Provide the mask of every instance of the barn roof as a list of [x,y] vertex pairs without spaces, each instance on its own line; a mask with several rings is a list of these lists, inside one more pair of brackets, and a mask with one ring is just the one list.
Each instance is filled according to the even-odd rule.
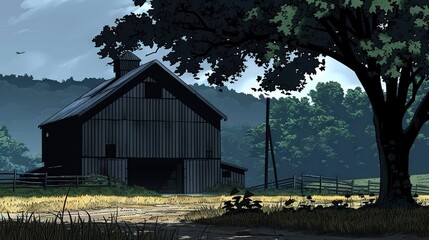
[[238,172],[244,174],[245,171],[248,171],[248,169],[243,167],[238,166],[230,163],[222,162],[220,164],[221,169],[229,170],[231,171]]
[[[157,60],[152,60],[129,72],[123,76],[117,79],[113,78],[105,81],[89,91],[61,110],[43,122],[39,126],[40,128],[46,125],[62,120],[74,117],[80,117],[87,113],[100,104],[138,76],[145,73],[147,71],[152,67],[156,66],[161,67],[167,75],[173,78],[177,81],[170,81],[169,84],[170,89],[166,88],[174,95],[174,91],[178,88],[185,89],[188,91],[187,96],[195,96],[192,101],[188,101],[188,102],[197,104],[196,110],[202,104],[204,105],[213,111],[221,118],[227,120],[226,114],[224,114],[194,90]],[[157,80],[155,75],[154,80]]]

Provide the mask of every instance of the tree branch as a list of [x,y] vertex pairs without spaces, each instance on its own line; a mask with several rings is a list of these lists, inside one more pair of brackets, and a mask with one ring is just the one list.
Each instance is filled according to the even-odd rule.
[[216,32],[216,29],[209,27],[209,26],[205,21],[197,12],[193,11],[191,11],[187,9],[181,5],[181,9],[178,10],[183,11],[181,12],[185,13],[195,16],[205,29],[209,29],[213,31],[214,32]]
[[405,140],[409,143],[407,144],[412,144],[415,140],[420,130],[425,122],[429,120],[429,92],[427,92],[424,97],[417,109],[410,123],[406,129],[405,130]]
[[412,78],[410,76],[412,60],[408,59],[405,66],[401,69],[401,72],[398,87],[398,106],[403,107],[405,108],[401,111],[401,116],[403,117],[407,109],[406,105],[406,99],[408,95],[408,90],[411,83]]
[[385,81],[386,85],[386,101],[387,105],[391,111],[392,109],[396,107],[397,93],[397,85],[398,87],[397,79],[395,78],[390,77],[386,77]]
[[161,47],[156,47],[158,48],[154,51],[145,55],[145,56],[149,56],[153,54],[156,54],[160,48]]
[[381,85],[380,72],[379,66],[377,66],[376,59],[370,58],[367,62],[367,66],[359,65],[356,69],[350,68],[354,70],[364,89],[370,101],[374,114],[380,115],[380,118],[385,108],[385,102],[383,92]]
[[405,110],[406,112],[411,105],[412,105],[415,100],[415,98],[419,89],[425,78],[422,78],[417,82],[414,78],[413,81],[412,95],[410,99],[405,106],[404,113],[405,115]]
[[246,42],[256,40],[265,39],[271,36],[267,35],[258,35],[250,33],[246,33],[244,38],[239,39],[235,41],[229,40],[231,39],[225,39],[227,40],[217,42],[213,42],[206,40],[199,40],[199,42],[203,42],[209,44],[208,48],[203,51],[199,53],[195,52],[191,53],[197,57],[203,57],[205,56],[214,48],[222,46],[228,48],[236,47]]
[[372,32],[370,22],[369,24],[369,19],[365,17],[363,19],[364,28],[365,36],[369,38],[370,37]]

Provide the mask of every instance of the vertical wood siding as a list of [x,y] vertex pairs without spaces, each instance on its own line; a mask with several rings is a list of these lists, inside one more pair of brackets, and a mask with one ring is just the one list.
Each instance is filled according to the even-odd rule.
[[127,182],[127,159],[111,158],[82,158],[82,175],[89,175],[93,173],[109,176],[118,180],[126,184]]
[[[238,184],[244,187],[245,185],[245,181],[244,176],[245,178],[244,174],[236,173],[238,172],[231,171],[231,177],[222,177],[222,172],[221,175],[221,180],[222,184],[228,184],[233,183]],[[224,170],[222,171],[226,171],[228,170]]]
[[220,182],[221,173],[220,166],[220,159],[210,159],[212,160],[204,159],[184,159],[184,194],[200,193],[206,189],[211,187],[216,184]]
[[162,99],[150,99],[144,98],[145,83],[140,83],[131,90],[115,101],[83,124],[83,138],[82,145],[84,157],[105,157],[105,144],[116,144],[116,158],[171,158],[220,159],[220,131],[206,121],[163,88]]
[[[83,174],[96,173],[108,173],[113,177],[120,179],[123,183],[127,181],[127,158],[139,159],[144,160],[160,158],[183,159],[183,176],[179,176],[183,181],[183,187],[184,193],[199,193],[221,181],[220,159],[221,155],[220,142],[220,131],[201,117],[178,99],[171,93],[163,89],[161,99],[155,99],[145,98],[145,83],[154,81],[148,78],[117,99],[83,124],[82,131],[82,155]],[[116,160],[107,158],[105,150],[107,144],[116,144]]]

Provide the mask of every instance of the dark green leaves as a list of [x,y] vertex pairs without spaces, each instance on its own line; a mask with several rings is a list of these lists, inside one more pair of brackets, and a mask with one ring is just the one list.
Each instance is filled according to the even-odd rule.
[[22,171],[26,171],[36,167],[37,161],[28,155],[28,148],[24,144],[12,139],[6,127],[0,124],[0,171],[11,171],[15,170]]

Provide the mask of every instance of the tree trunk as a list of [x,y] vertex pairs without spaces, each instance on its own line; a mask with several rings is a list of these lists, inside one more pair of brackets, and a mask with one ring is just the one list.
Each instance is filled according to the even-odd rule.
[[398,119],[396,120],[391,116],[381,118],[374,113],[374,124],[379,155],[380,171],[380,189],[379,196],[374,206],[386,208],[406,208],[417,207],[416,201],[413,199],[411,191],[412,187],[409,174],[409,155],[412,143],[405,141],[402,126],[402,121]]

